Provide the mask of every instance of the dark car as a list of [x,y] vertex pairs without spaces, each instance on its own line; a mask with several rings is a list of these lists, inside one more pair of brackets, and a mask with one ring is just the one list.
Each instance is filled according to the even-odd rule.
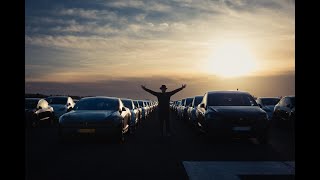
[[124,106],[119,98],[111,97],[89,97],[85,98],[82,98],[75,106],[73,110],[63,115],[59,119],[59,133],[62,140],[69,136],[73,134],[79,134],[88,135],[92,134],[97,135],[114,136],[118,138],[122,141],[124,141],[124,135],[128,132],[129,128],[130,114],[130,110]]
[[276,97],[258,97],[256,100],[257,104],[265,111],[266,111],[267,115],[268,115],[268,119],[271,120],[272,118],[273,113],[275,105],[280,101],[280,98]]
[[273,119],[272,119],[275,124],[276,125],[280,125],[280,126],[284,125],[288,127],[294,128],[295,120],[295,96],[286,96],[282,98],[274,108]]
[[47,97],[46,100],[53,108],[55,112],[55,116],[57,119],[62,115],[72,110],[75,104],[72,98],[67,96],[49,96],[51,97]]
[[195,96],[192,101],[191,105],[188,109],[188,119],[191,124],[195,126],[196,124],[196,109],[197,107],[201,102],[203,98],[203,96]]
[[130,133],[133,134],[137,127],[139,119],[139,112],[138,107],[135,106],[133,100],[129,99],[121,98],[121,100],[125,107],[127,107],[130,111],[131,115],[129,126],[130,124]]
[[137,109],[139,113],[138,114],[138,123],[141,123],[142,117],[142,106],[141,108],[138,102],[138,100],[133,100],[134,104],[134,105]]
[[53,124],[54,118],[54,111],[52,107],[48,105],[48,103],[45,99],[37,98],[25,98],[25,113],[26,127],[35,127],[46,122]]
[[249,93],[241,91],[213,91],[205,93],[205,94],[201,103],[197,107],[196,115],[197,117],[198,125],[201,131],[216,137],[226,137],[234,135],[243,135],[247,137],[254,137],[258,139],[261,144],[267,143],[268,139],[268,127],[269,125],[266,112],[261,109],[257,104],[253,97]]

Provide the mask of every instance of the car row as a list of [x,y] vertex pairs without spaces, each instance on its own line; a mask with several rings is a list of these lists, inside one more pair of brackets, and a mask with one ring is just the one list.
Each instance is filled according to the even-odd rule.
[[146,100],[134,100],[126,98],[108,97],[103,96],[91,97],[86,97],[81,99],[75,104],[71,97],[59,96],[52,96],[45,99],[35,98],[25,98],[26,120],[34,127],[40,124],[35,122],[43,121],[49,119],[52,125],[58,117],[57,123],[59,128],[59,134],[62,141],[76,134],[83,134],[87,135],[91,134],[98,135],[114,135],[124,141],[125,134],[128,133],[133,134],[137,128],[142,119],[147,119],[154,111],[158,102]]
[[198,131],[214,137],[226,137],[235,136],[240,137],[244,136],[249,138],[253,137],[259,140],[260,143],[268,143],[268,131],[271,124],[271,120],[275,119],[280,120],[291,119],[290,122],[294,122],[295,114],[295,109],[294,96],[287,96],[283,98],[263,97],[255,99],[250,93],[236,90],[238,91],[208,91],[202,96],[197,96],[185,98],[171,103],[170,107],[176,116],[178,120],[182,120],[187,122],[193,126]]

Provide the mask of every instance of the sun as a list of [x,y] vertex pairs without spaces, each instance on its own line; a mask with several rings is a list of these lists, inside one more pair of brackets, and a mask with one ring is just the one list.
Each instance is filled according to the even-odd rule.
[[212,56],[208,59],[208,63],[206,68],[209,74],[214,74],[223,77],[228,77],[226,78],[234,77],[250,75],[251,73],[255,71],[256,67],[256,61],[253,56],[253,54],[250,50],[246,44],[237,42],[229,43],[224,43],[219,45],[215,48],[214,48]]

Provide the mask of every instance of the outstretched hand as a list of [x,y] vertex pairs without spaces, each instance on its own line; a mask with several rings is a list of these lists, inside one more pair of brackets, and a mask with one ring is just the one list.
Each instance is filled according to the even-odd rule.
[[182,88],[185,88],[186,86],[186,84],[184,84],[183,83]]

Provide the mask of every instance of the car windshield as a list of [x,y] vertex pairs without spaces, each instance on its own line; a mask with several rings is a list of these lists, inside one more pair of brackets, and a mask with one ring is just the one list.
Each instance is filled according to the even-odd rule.
[[32,109],[36,108],[37,104],[38,104],[38,100],[25,100],[25,108],[28,109]]
[[115,110],[113,111],[119,110],[119,101],[116,99],[107,99],[103,98],[99,99],[100,98],[95,98],[91,99],[85,99],[78,101],[74,108],[74,110]]
[[191,104],[193,99],[194,98],[187,98],[185,103],[186,105],[187,106]]
[[265,105],[275,105],[281,100],[278,98],[262,98],[261,100],[264,106]]
[[128,109],[133,109],[132,102],[131,100],[122,100],[123,103],[125,107],[130,108]]
[[137,101],[133,101],[135,106],[135,107],[139,107],[139,105]]
[[291,102],[293,106],[294,108],[295,106],[295,97],[290,97]]
[[143,102],[142,101],[138,101],[138,102],[140,106],[141,107],[145,107]]
[[229,93],[215,93],[213,94],[209,94],[208,97],[208,106],[257,106],[257,104],[252,96],[248,95],[249,94]]
[[194,107],[197,107],[201,102],[203,98],[203,96],[199,96],[201,97],[195,97],[194,102]]
[[67,99],[69,98],[66,97],[49,97],[46,99],[49,104],[66,104],[67,103]]

